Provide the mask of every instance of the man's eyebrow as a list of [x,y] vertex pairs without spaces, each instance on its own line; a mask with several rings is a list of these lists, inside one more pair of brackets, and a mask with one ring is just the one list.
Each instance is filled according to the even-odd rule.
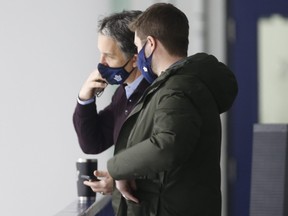
[[106,56],[112,57],[115,56],[113,53],[109,52],[103,52],[102,54]]

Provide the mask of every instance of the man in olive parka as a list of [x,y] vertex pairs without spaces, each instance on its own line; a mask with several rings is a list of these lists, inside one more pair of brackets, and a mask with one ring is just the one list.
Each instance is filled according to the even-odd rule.
[[220,114],[228,110],[231,106],[237,94],[237,83],[233,73],[213,56],[204,53],[200,53],[187,57],[189,24],[186,15],[171,4],[163,3],[157,3],[148,8],[131,26],[135,33],[135,43],[138,48],[138,66],[142,71],[143,76],[152,84],[146,91],[124,123],[115,146],[115,155],[107,163],[108,172],[116,182],[116,187],[113,193],[113,205],[117,215],[150,216],[221,216],[221,199],[220,180],[221,124]]

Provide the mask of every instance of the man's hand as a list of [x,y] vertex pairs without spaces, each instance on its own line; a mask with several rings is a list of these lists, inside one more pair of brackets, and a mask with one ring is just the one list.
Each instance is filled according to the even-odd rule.
[[98,192],[102,194],[111,194],[113,190],[113,179],[109,174],[107,171],[102,171],[96,170],[95,169],[94,174],[100,181],[84,181],[84,184],[90,187],[94,192]]
[[79,93],[79,99],[84,101],[93,98],[96,92],[97,93],[103,91],[103,89],[107,86],[107,82],[101,76],[98,70],[96,70],[90,74],[88,78],[83,85]]
[[122,195],[126,200],[130,200],[136,203],[139,203],[139,200],[133,195],[133,191],[137,190],[136,189],[136,185],[135,180],[117,180],[116,183],[116,187],[120,192]]

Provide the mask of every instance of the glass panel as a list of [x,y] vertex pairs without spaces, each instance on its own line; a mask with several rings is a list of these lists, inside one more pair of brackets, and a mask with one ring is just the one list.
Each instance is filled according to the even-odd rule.
[[288,18],[282,17],[279,15],[274,15],[270,17],[258,19],[258,49],[259,81],[259,123],[288,123],[288,47]]

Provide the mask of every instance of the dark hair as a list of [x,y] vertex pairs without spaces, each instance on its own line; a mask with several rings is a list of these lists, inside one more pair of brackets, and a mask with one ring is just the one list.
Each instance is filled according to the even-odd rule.
[[111,14],[111,15],[106,17],[99,21],[98,26],[98,32],[104,35],[109,36],[116,40],[119,44],[120,48],[127,57],[130,57],[137,53],[137,48],[134,43],[134,32],[129,29],[129,24],[141,14],[142,12],[137,10],[125,11],[124,9],[124,11],[116,13]]
[[160,41],[171,55],[187,56],[187,53],[189,41],[188,37],[189,35],[189,23],[187,18],[185,14],[180,10],[171,4],[169,3],[156,3],[151,6],[144,11],[136,20],[132,22],[129,26],[132,31],[137,31],[137,34],[141,40],[145,40],[148,35],[154,37]]

